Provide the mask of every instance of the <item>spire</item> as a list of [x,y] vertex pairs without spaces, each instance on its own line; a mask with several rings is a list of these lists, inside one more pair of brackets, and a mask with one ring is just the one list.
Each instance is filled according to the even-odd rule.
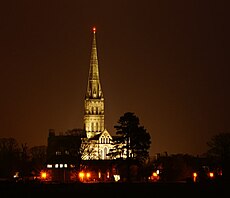
[[96,27],[93,27],[93,37],[91,53],[90,66],[88,80],[88,84],[87,89],[86,98],[103,98],[103,95],[100,83],[99,74],[99,70],[97,54],[96,39]]
[[104,99],[100,83],[99,72],[99,71],[96,42],[96,29],[95,26],[92,30],[93,34],[92,47],[91,51],[90,64],[89,72],[87,89],[85,97],[84,106],[85,109],[84,114],[84,128],[86,132],[88,138],[91,138],[98,134],[102,133],[104,130]]

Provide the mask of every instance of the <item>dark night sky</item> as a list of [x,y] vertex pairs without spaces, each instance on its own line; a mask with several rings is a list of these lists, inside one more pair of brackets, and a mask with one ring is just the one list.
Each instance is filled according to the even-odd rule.
[[48,129],[53,128],[58,133],[70,129],[83,127],[83,119],[84,99],[87,83],[92,36],[91,28],[95,25],[97,29],[97,43],[101,84],[105,98],[105,125],[110,134],[115,135],[115,131],[113,127],[125,112],[133,112],[140,118],[140,124],[144,126],[151,135],[152,141],[150,154],[166,152],[170,154],[178,153],[201,154],[207,151],[207,141],[216,134],[230,131],[230,100],[229,87],[230,83],[229,72],[229,35],[229,8],[226,1],[216,0],[183,0],[177,1],[165,0],[136,1],[118,0],[114,1],[102,0],[93,1],[85,0],[61,0],[27,1],[0,1],[0,81],[0,137],[13,137],[20,143],[26,143],[30,146],[47,145]]

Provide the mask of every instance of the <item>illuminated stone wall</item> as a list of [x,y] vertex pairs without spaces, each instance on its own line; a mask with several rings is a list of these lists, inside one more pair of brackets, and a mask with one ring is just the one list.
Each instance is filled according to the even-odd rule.
[[85,106],[84,125],[85,129],[88,138],[91,138],[100,133],[104,131],[104,100],[100,99],[86,99],[85,102]]

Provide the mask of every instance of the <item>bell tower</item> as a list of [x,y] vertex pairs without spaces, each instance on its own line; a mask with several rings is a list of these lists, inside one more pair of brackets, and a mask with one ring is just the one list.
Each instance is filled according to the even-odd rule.
[[87,87],[84,103],[84,128],[86,132],[87,136],[87,138],[91,138],[98,134],[99,134],[104,131],[104,99],[99,76],[99,70],[97,53],[96,38],[96,27],[93,27],[92,31],[93,35],[92,46],[91,50],[90,65],[88,78]]

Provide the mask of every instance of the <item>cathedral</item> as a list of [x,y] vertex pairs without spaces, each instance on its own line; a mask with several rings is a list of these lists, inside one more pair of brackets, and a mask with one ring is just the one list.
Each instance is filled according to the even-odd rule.
[[108,154],[111,148],[113,148],[112,141],[113,138],[105,128],[104,120],[104,98],[102,89],[100,81],[99,70],[98,58],[97,54],[96,35],[96,29],[94,26],[93,31],[93,35],[91,51],[90,63],[88,79],[86,93],[84,103],[84,128],[87,137],[83,139],[84,153],[82,157],[83,160],[94,160],[101,159],[103,160],[108,159],[107,153]]
[[[104,102],[104,98],[99,75],[99,68],[97,52],[96,37],[96,29],[94,26],[92,33],[92,41],[90,61],[88,78],[84,103],[84,110],[83,121],[84,125],[83,130],[77,131],[73,134],[67,134],[55,135],[54,129],[49,130],[47,153],[47,159],[46,166],[50,176],[51,181],[71,182],[77,180],[76,171],[78,169],[86,171],[87,170],[91,172],[91,180],[100,181],[109,181],[118,175],[116,163],[113,159],[121,158],[126,159],[127,153],[125,148],[122,153],[118,155],[108,155],[108,153],[115,148],[113,142],[118,136],[111,136],[109,132],[105,129]],[[119,149],[125,146],[121,144],[115,146]],[[83,176],[81,176],[81,180],[83,181]]]

